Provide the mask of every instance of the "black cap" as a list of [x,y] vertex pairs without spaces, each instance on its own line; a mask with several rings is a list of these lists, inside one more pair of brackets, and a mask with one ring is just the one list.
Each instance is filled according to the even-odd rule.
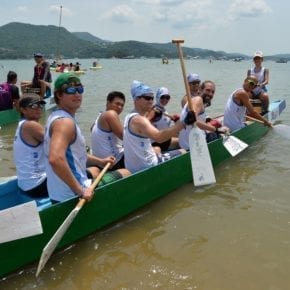
[[26,97],[22,97],[19,102],[19,107],[25,108],[31,105],[36,104],[44,104],[42,105],[46,104],[46,102],[42,100],[38,97],[34,96],[24,96]]
[[34,53],[34,57],[39,57],[39,58],[43,57],[43,54],[39,52],[38,53]]

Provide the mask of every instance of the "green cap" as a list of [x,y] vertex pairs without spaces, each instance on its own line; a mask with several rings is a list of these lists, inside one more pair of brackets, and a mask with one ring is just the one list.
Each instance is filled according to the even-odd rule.
[[54,88],[57,89],[61,89],[61,88],[64,84],[68,84],[68,85],[73,82],[77,84],[81,84],[81,83],[80,79],[74,74],[69,72],[67,73],[61,73],[55,81],[54,84]]

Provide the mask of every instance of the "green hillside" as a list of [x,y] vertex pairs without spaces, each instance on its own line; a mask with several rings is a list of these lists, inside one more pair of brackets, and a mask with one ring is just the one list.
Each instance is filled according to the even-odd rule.
[[[70,32],[64,28],[51,25],[36,25],[13,22],[0,27],[0,59],[23,59],[32,58],[34,52],[43,52],[46,58],[55,58],[60,54],[62,58],[110,58],[114,57],[121,58],[138,58],[142,57],[153,58],[160,58],[163,56],[170,58],[177,58],[176,46],[171,43],[146,43],[132,40],[116,42],[112,42],[101,39],[86,32]],[[248,56],[237,53],[228,53],[221,51],[215,51],[206,49],[183,47],[185,57],[202,58],[227,59],[240,58],[248,58]],[[275,60],[275,55],[270,57]],[[284,57],[288,59],[289,55]]]

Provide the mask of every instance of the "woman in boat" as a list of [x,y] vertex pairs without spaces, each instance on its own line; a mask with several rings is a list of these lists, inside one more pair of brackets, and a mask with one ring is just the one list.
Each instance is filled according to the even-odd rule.
[[[49,195],[53,203],[60,202],[73,197],[78,196],[90,201],[93,195],[93,191],[90,187],[92,181],[100,172],[98,166],[103,167],[108,163],[114,164],[115,160],[115,156],[109,156],[105,158],[100,158],[86,153],[86,149],[85,140],[75,119],[76,112],[81,105],[84,89],[79,78],[72,73],[62,73],[56,80],[54,84],[55,89],[54,94],[55,101],[59,110],[52,112],[47,121],[46,126],[44,148],[45,155],[47,156],[46,161],[47,183]],[[100,184],[105,184],[121,178],[129,174],[127,170],[119,170],[106,173]]]
[[245,121],[247,112],[251,116],[265,123],[265,125],[270,127],[272,124],[257,112],[255,110],[252,104],[251,104],[249,96],[254,89],[258,86],[258,79],[254,76],[249,76],[244,80],[243,87],[235,90],[230,96],[226,104],[224,114],[223,124],[228,127],[232,131],[237,130],[246,126]]
[[30,94],[29,95],[21,98],[19,104],[20,112],[22,118],[17,127],[13,145],[14,162],[15,162],[18,181],[18,186],[22,192],[33,198],[42,197],[48,197],[47,186],[47,182],[45,168],[45,161],[43,149],[44,129],[39,122],[42,114],[42,109],[45,103],[44,101],[40,99],[38,95]]
[[[213,81],[207,80],[202,83],[200,96],[198,96],[191,98],[192,106],[196,115],[196,119],[200,122],[197,123],[200,129],[204,130],[204,135],[207,141],[208,142],[212,141],[218,138],[220,133],[228,133],[229,129],[226,127],[217,127],[206,121],[207,121],[207,116],[205,111],[206,107],[210,106],[215,92],[215,85]],[[186,150],[189,150],[189,134],[193,126],[185,126],[187,127],[180,131],[179,136],[179,143],[180,147]],[[182,116],[187,113],[188,104],[186,104],[183,109],[181,115]]]
[[176,135],[184,126],[184,124],[193,124],[195,121],[195,117],[194,112],[189,111],[183,121],[178,121],[172,126],[163,130],[159,130],[148,120],[147,115],[151,109],[153,104],[154,96],[153,90],[148,86],[138,81],[133,81],[131,88],[131,92],[134,103],[134,110],[126,116],[124,124],[124,147],[125,165],[128,170],[133,173],[143,169],[151,167],[171,158],[182,154],[187,151],[180,149],[168,151],[167,153],[161,154],[160,149],[158,150],[151,145],[151,140],[161,143]]
[[115,158],[114,166],[110,169],[113,170],[119,169],[125,167],[124,160],[124,150],[122,141],[123,139],[123,126],[119,116],[122,112],[124,108],[125,102],[125,96],[122,92],[116,91],[112,91],[107,95],[106,111],[100,112],[92,127],[91,134],[91,143],[92,151],[93,155],[103,158],[112,154]]
[[[147,117],[158,130],[161,130],[169,127],[172,125],[172,121],[177,122],[179,119],[179,115],[175,114],[170,116],[164,107],[169,103],[171,97],[169,91],[166,87],[162,87],[157,90],[156,95],[156,103],[150,111]],[[154,146],[160,147],[161,151],[165,151],[169,150],[178,149],[179,147],[178,141],[178,137],[174,136],[165,141],[161,143],[153,141],[152,145]]]
[[[191,97],[199,96],[201,92],[201,90],[200,86],[201,80],[198,74],[194,73],[190,73],[187,77],[187,81],[188,83],[191,95]],[[181,107],[183,108],[187,101],[187,97],[186,95],[182,98],[181,103]]]
[[255,66],[247,71],[247,75],[248,77],[252,75],[253,75],[257,78],[258,82],[257,86],[252,90],[251,95],[251,99],[260,99],[261,101],[262,106],[262,110],[261,114],[263,115],[267,113],[268,112],[269,102],[269,94],[268,96],[266,85],[268,84],[269,80],[269,70],[262,66],[263,58],[263,53],[260,51],[258,51],[254,53],[253,59]]

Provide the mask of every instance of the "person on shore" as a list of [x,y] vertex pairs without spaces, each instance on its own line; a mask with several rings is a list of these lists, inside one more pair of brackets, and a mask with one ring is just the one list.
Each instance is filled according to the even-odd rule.
[[[173,121],[175,122],[179,120],[179,115],[175,114],[171,116],[167,112],[165,107],[167,106],[171,98],[169,91],[166,87],[160,87],[156,93],[156,102],[148,114],[147,117],[158,130],[162,130],[171,126]],[[160,147],[161,151],[166,151],[179,148],[178,137],[174,136],[165,141],[160,143],[153,141],[152,145],[154,146]]]
[[148,86],[138,81],[133,81],[131,88],[131,92],[134,103],[134,110],[126,116],[124,124],[124,135],[123,139],[124,147],[125,167],[132,173],[157,165],[159,163],[171,158],[182,154],[187,151],[180,149],[169,151],[162,155],[160,149],[154,148],[153,147],[150,140],[155,140],[156,142],[161,143],[177,135],[178,132],[183,129],[184,124],[192,124],[196,122],[194,112],[188,112],[182,122],[178,121],[172,126],[163,130],[159,130],[151,123],[147,117],[148,112],[151,110],[153,104],[154,96],[153,90]]
[[17,76],[16,72],[12,71],[9,71],[7,75],[7,79],[5,83],[0,84],[0,111],[5,110],[13,109],[14,108],[18,109],[18,104],[20,96],[19,93],[19,89],[16,84],[17,82]]
[[125,95],[121,92],[117,91],[113,91],[108,94],[107,98],[106,109],[104,112],[100,112],[92,127],[91,134],[91,146],[93,155],[102,158],[104,158],[110,155],[115,156],[115,161],[113,167],[110,169],[113,170],[120,169],[125,167],[124,161],[123,134],[123,126],[119,116],[122,112],[124,108],[125,102]]
[[[199,96],[201,91],[200,85],[201,81],[201,80],[198,74],[194,73],[190,73],[187,77],[187,79],[191,95],[191,97]],[[182,99],[181,103],[181,107],[183,108],[187,101],[187,96],[185,95]]]
[[22,119],[18,124],[14,138],[13,149],[14,161],[16,168],[18,186],[21,190],[24,193],[32,198],[43,197],[48,197],[46,174],[45,169],[45,160],[43,148],[44,132],[44,127],[39,123],[42,113],[42,109],[46,101],[41,100],[37,94],[29,94],[26,96],[21,98],[19,102],[19,107]]
[[258,79],[252,75],[247,77],[244,81],[242,88],[236,89],[229,97],[225,107],[223,124],[228,127],[232,131],[237,130],[246,126],[245,121],[247,113],[251,116],[265,123],[265,125],[270,127],[272,124],[262,116],[256,112],[253,106],[250,101],[250,97],[251,93],[259,84]]
[[266,86],[268,84],[269,80],[269,70],[262,66],[263,60],[263,53],[260,51],[258,51],[254,53],[253,59],[255,66],[247,71],[247,77],[253,75],[257,78],[258,82],[257,86],[252,90],[250,98],[253,99],[259,99],[261,100],[262,110],[261,114],[263,115],[267,113],[268,112],[269,102],[269,97]]
[[[73,197],[78,196],[90,201],[93,195],[93,191],[90,187],[92,181],[100,172],[98,167],[103,167],[108,163],[114,164],[116,157],[110,156],[104,158],[100,158],[86,153],[85,140],[75,119],[76,112],[81,105],[84,88],[79,78],[72,73],[62,73],[56,80],[54,84],[54,96],[58,109],[51,113],[46,124],[44,142],[44,150],[46,158],[47,185],[50,198],[53,202],[60,202]],[[102,179],[102,185],[121,178],[130,174],[125,168],[107,173]]]
[[47,97],[51,96],[51,93],[50,84],[52,81],[49,62],[45,61],[44,57],[42,53],[35,53],[34,55],[34,59],[36,63],[34,67],[34,73],[32,81],[22,81],[21,83],[22,93],[29,92],[29,88],[36,93],[39,94],[41,99],[42,99],[46,96]]
[[[209,122],[207,122],[207,116],[205,111],[206,107],[210,106],[215,93],[215,83],[209,80],[205,80],[201,85],[201,92],[200,96],[196,96],[191,99],[193,109],[196,115],[196,119],[199,121],[197,124],[200,129],[204,130],[204,134],[207,142],[209,142],[219,138],[219,134],[223,133],[226,134],[230,131],[227,127],[221,127],[213,125]],[[192,128],[191,124],[179,132],[179,143],[180,147],[186,150],[189,150],[189,134]],[[188,108],[188,104],[187,102],[182,111],[181,116],[187,113]]]

